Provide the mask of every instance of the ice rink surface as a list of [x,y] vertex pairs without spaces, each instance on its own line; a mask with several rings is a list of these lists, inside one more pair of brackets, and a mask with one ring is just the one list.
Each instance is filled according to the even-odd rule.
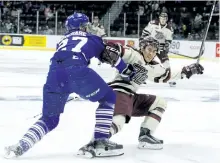
[[[172,88],[167,84],[155,84],[150,82],[141,88],[139,92],[160,95],[168,100],[168,108],[155,135],[165,141],[164,150],[141,150],[137,149],[139,128],[143,118],[133,118],[129,124],[125,126],[122,132],[111,139],[124,145],[124,155],[119,157],[90,159],[86,159],[78,158],[75,154],[79,148],[87,143],[92,136],[94,124],[96,103],[92,103],[85,101],[73,101],[66,104],[65,112],[61,117],[60,123],[56,130],[49,134],[31,150],[23,156],[18,159],[8,160],[3,158],[3,150],[5,146],[15,143],[20,139],[27,130],[37,119],[31,118],[35,115],[41,112],[42,103],[41,99],[42,93],[42,87],[45,81],[47,72],[49,65],[49,60],[52,54],[51,52],[27,51],[12,51],[0,50],[0,108],[1,112],[0,117],[0,163],[13,163],[17,162],[26,163],[87,163],[91,162],[104,163],[120,163],[124,162],[129,163],[220,163],[220,120],[219,85],[220,83],[219,62],[201,61],[205,69],[204,75],[198,76],[194,76],[189,80],[184,80],[178,81],[176,87]],[[103,65],[100,68],[95,62],[93,67],[107,81],[111,80],[114,72],[110,70],[109,66]],[[196,61],[188,59],[171,59],[171,63],[172,71],[180,70],[183,65],[188,65]]]

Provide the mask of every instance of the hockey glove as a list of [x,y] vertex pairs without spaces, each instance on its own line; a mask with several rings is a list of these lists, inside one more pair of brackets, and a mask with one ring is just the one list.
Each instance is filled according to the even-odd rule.
[[203,66],[198,63],[194,63],[188,66],[183,67],[182,72],[181,73],[183,77],[184,75],[189,79],[192,75],[197,74],[203,74],[203,70],[204,70]]
[[126,68],[122,71],[120,75],[121,75],[122,78],[126,81],[131,81],[134,76],[136,73],[135,69],[134,68],[131,64],[128,64]]

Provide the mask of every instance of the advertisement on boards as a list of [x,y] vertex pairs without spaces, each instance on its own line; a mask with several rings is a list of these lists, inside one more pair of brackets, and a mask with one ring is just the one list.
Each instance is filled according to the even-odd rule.
[[111,39],[113,40],[109,39],[106,39],[107,42],[118,43],[124,46],[125,44],[125,40],[121,40],[113,39],[115,40]]
[[33,35],[12,35],[8,34],[10,35],[4,34],[6,35],[1,34],[0,37],[0,47],[1,45],[4,46],[15,46],[32,47],[46,47],[47,45],[47,37],[42,35],[43,36]]
[[216,44],[216,57],[220,57],[220,43],[218,41]]
[[127,40],[127,45],[134,47],[135,47],[135,40]]
[[180,54],[180,45],[181,47],[180,42],[181,41],[177,41],[176,40],[172,41],[172,43],[170,44],[169,51],[170,51],[174,53]]
[[21,35],[2,35],[1,33],[0,38],[0,46],[23,46],[24,41],[24,37]]
[[25,35],[24,38],[24,42],[23,46],[28,47],[46,47],[47,43],[47,37],[42,35],[43,36],[34,35],[30,36],[32,35]]

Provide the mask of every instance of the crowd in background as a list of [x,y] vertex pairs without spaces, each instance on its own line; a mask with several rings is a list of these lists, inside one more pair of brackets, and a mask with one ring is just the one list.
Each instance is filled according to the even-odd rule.
[[[55,18],[57,13],[57,29],[56,33],[60,35],[64,34],[65,30],[64,23],[67,16],[72,14],[75,12],[81,12],[87,15],[91,18],[92,11],[96,15],[103,16],[109,8],[116,1],[106,1],[103,5],[103,2],[99,1],[94,2],[92,1],[68,1],[68,3],[64,1],[40,1],[42,0],[34,1],[30,1],[23,0],[19,1],[1,1],[0,8],[0,33],[19,33],[36,34],[37,31],[39,35],[40,34],[44,34],[48,35],[55,34]],[[38,29],[36,29],[37,19],[37,10],[39,14],[39,20]],[[18,13],[19,15],[19,29],[18,26]]]
[[[125,31],[126,37],[138,38],[137,17],[138,13],[140,16],[140,33],[150,20],[157,18],[157,17],[161,11],[168,13],[169,19],[169,24],[173,27],[174,33],[174,39],[180,39],[199,40],[202,38],[209,16],[210,9],[212,6],[212,1],[205,1],[201,3],[197,3],[184,2],[180,0],[169,2],[164,1],[166,0],[154,1],[147,0],[145,1],[128,1],[124,4],[122,12],[112,25],[110,35],[112,37],[124,37],[124,13],[126,13],[126,20]],[[104,8],[97,2],[90,3],[89,5],[84,5],[78,6],[80,3],[65,4],[56,2],[57,4],[40,1],[2,1],[0,5],[0,33],[18,33],[18,13],[20,16],[19,33],[33,34],[36,33],[36,11],[40,12],[38,34],[50,35],[55,34],[55,15],[57,11],[59,14],[59,18],[57,24],[57,34],[64,34],[65,30],[64,23],[65,18],[72,12],[79,11],[87,14],[92,11],[95,11],[101,18],[107,11],[106,7]],[[215,15],[212,20],[207,38],[209,40],[219,40],[219,14]],[[219,13],[219,3],[219,1],[215,8],[215,13]],[[109,8],[114,1],[108,3]]]
[[[111,26],[111,34],[117,37],[119,37],[123,35],[124,26],[123,22],[124,18],[124,13],[126,13],[126,29],[125,33],[130,37],[134,37],[134,38],[138,37],[138,29],[137,25],[138,15],[140,15],[140,29],[139,33],[141,33],[144,28],[148,23],[148,22],[157,18],[161,12],[167,12],[169,19],[168,24],[170,24],[174,31],[174,39],[180,39],[199,40],[202,38],[205,28],[207,24],[212,6],[213,3],[210,1],[180,1],[182,0],[170,1],[161,0],[153,1],[148,0],[144,1],[127,1],[123,7],[122,11],[118,18],[115,21],[114,25]],[[219,40],[219,2],[215,5],[214,13],[207,38],[209,40]]]
[[[62,7],[62,5],[57,8],[56,7],[46,3],[42,1],[38,2],[14,1],[3,1],[1,4],[1,8],[0,27],[0,32],[11,33],[17,33],[18,19],[18,13],[22,19],[23,15],[25,17],[32,17],[35,19],[34,20],[30,18],[30,19],[26,21],[21,19],[20,19],[19,28],[20,29],[19,33],[33,34],[36,33],[36,11],[39,11],[43,16],[44,17],[40,17],[39,21],[46,21],[45,25],[39,26],[38,33],[41,34],[50,35],[54,34],[54,26],[49,24],[47,20],[54,20],[55,12],[57,11],[61,13],[67,17],[66,13],[65,8]],[[63,22],[58,22],[58,26],[61,31],[60,33],[64,33]]]

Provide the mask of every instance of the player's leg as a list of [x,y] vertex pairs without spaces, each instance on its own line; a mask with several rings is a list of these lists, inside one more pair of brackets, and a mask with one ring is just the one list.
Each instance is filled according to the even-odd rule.
[[87,74],[82,81],[81,81],[76,84],[80,86],[80,88],[79,92],[75,92],[84,98],[94,102],[98,101],[99,105],[97,109],[96,110],[96,120],[94,134],[93,138],[94,138],[91,142],[83,147],[79,149],[78,155],[85,155],[89,157],[93,157],[114,156],[123,154],[122,150],[123,146],[109,141],[109,135],[110,127],[112,123],[112,120],[114,109],[116,99],[116,95],[113,91],[106,83],[96,72],[91,69],[90,68]]
[[161,120],[162,116],[166,109],[167,105],[166,101],[164,99],[157,96],[151,95],[140,94],[136,94],[134,97],[134,109],[132,115],[133,116],[145,116],[144,120],[141,125],[139,137],[139,148],[158,149],[162,149],[163,147],[163,141],[156,138],[152,135],[158,126]]
[[63,93],[59,93],[51,91],[49,86],[45,84],[43,91],[43,106],[42,117],[37,120],[28,130],[24,135],[19,141],[17,144],[7,147],[5,149],[6,154],[5,155],[6,158],[10,158],[20,156],[26,152],[31,148],[38,142],[47,134],[57,127],[57,126],[59,122],[60,114],[64,111],[64,107],[67,99],[68,98],[68,94]]
[[114,135],[121,131],[125,123],[129,123],[131,115],[132,115],[133,105],[133,96],[131,95],[126,94],[121,92],[115,91],[116,93],[116,102],[115,107],[113,120],[110,131],[110,136]]

